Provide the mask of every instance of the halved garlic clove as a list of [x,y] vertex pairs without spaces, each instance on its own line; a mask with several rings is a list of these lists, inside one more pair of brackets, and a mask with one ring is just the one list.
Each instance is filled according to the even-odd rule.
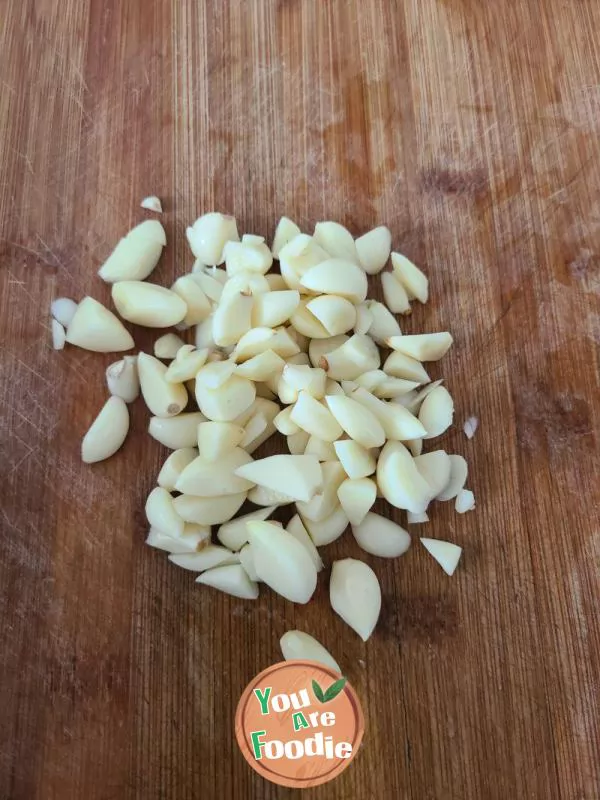
[[144,326],[158,328],[170,327],[183,321],[187,313],[187,306],[183,299],[176,293],[164,287],[154,284],[133,280],[122,280],[112,286],[112,299],[121,317],[131,322]]
[[133,338],[120,321],[113,313],[91,297],[85,297],[78,305],[66,332],[66,342],[96,352],[117,352],[130,349],[135,346]]
[[316,223],[314,233],[314,239],[330,256],[342,259],[348,259],[354,263],[358,263],[358,256],[356,246],[353,238],[350,232],[342,225],[336,222],[330,221]]
[[200,497],[183,494],[174,499],[173,504],[176,511],[185,522],[194,523],[202,525],[215,525],[227,522],[233,518],[246,499],[246,492],[238,494],[215,497]]
[[159,473],[157,480],[158,485],[170,492],[175,490],[175,485],[181,473],[198,455],[198,451],[194,448],[180,448],[169,455],[165,461]]
[[427,431],[423,438],[429,439],[440,435],[446,431],[452,424],[454,413],[454,402],[448,390],[443,386],[438,386],[427,395],[420,408],[419,413],[419,420]]
[[383,345],[388,338],[402,335],[400,327],[397,321],[390,311],[382,303],[373,300],[367,302],[372,318],[372,322],[369,328],[369,336],[378,344]]
[[149,493],[145,506],[145,510],[148,521],[152,527],[169,536],[174,537],[179,537],[183,535],[184,531],[184,520],[177,512],[175,506],[175,502],[169,492],[165,489],[161,487],[157,487]]
[[279,259],[279,254],[282,249],[297,236],[302,232],[297,224],[287,217],[283,216],[279,221],[275,231],[271,250],[275,259]]
[[310,520],[316,522],[322,522],[333,513],[339,504],[337,493],[339,487],[346,477],[344,469],[338,461],[322,462],[323,485],[321,490],[308,502],[296,501],[296,507],[304,520]]
[[383,427],[375,415],[367,408],[349,397],[338,395],[325,397],[326,402],[331,412],[343,430],[354,440],[367,449],[373,447],[379,447],[383,445],[386,437]]
[[312,540],[317,547],[325,546],[334,542],[343,534],[348,526],[349,522],[347,515],[339,504],[332,513],[323,520],[319,521],[302,518],[303,523],[308,531]]
[[78,305],[75,301],[70,298],[64,297],[60,297],[52,301],[50,309],[51,311],[51,316],[65,328],[68,328],[76,312]]
[[321,357],[318,366],[322,367],[330,378],[337,380],[354,380],[366,371],[378,369],[381,363],[380,354],[377,346],[369,336],[355,334],[340,346]]
[[420,361],[436,361],[442,358],[447,352],[453,343],[453,339],[450,333],[446,332],[412,335],[394,336],[389,338],[386,343],[391,349],[401,352],[410,357]]
[[237,366],[235,371],[238,376],[246,378],[255,382],[264,382],[277,375],[281,374],[285,365],[285,361],[277,354],[271,350],[267,350]]
[[225,244],[223,251],[223,255],[225,259],[227,274],[231,277],[242,272],[252,272],[263,275],[268,272],[272,264],[273,258],[270,250],[264,241],[255,241],[253,236],[251,242],[246,235],[241,242],[230,241]]
[[415,298],[422,303],[426,303],[428,299],[428,280],[424,273],[406,257],[398,253],[393,252],[391,256],[393,271],[399,281],[404,287],[407,293],[410,298]]
[[207,585],[217,589],[227,594],[243,599],[257,599],[259,592],[259,588],[257,583],[251,581],[241,564],[232,564],[213,568],[204,572],[196,579],[196,583]]
[[352,532],[359,546],[368,553],[385,558],[393,558],[401,556],[409,549],[411,542],[410,536],[406,530],[388,518],[370,512],[366,515],[361,523],[352,526]]
[[347,335],[342,334],[337,336],[324,339],[314,339],[310,341],[308,349],[309,360],[313,367],[321,367],[321,362],[324,356],[340,347],[350,339]]
[[281,274],[289,289],[298,289],[302,291],[300,287],[300,280],[305,272],[312,267],[329,258],[329,254],[310,236],[300,233],[280,249],[279,256]]
[[394,507],[418,513],[425,511],[433,495],[430,486],[418,470],[410,453],[400,442],[390,440],[386,444],[380,454],[377,466],[377,484],[384,498]]
[[66,337],[66,331],[62,324],[55,319],[51,319],[51,323],[52,345],[54,350],[63,350],[65,345]]
[[286,530],[305,547],[313,562],[317,571],[320,572],[323,568],[323,563],[321,558],[318,553],[317,549],[306,529],[299,514],[295,514],[290,520],[287,525]]
[[300,349],[298,345],[292,338],[287,330],[281,327],[275,330],[267,328],[253,328],[243,335],[236,345],[233,354],[235,361],[241,363],[270,349],[282,358],[286,359],[299,353]]
[[240,293],[236,293],[230,297],[222,298],[213,316],[213,337],[216,344],[223,347],[237,344],[240,340],[251,328],[252,324],[251,319],[254,297]]
[[322,462],[339,460],[333,443],[314,436],[310,436],[304,451],[308,455],[314,455]]
[[304,454],[311,435],[302,430],[298,430],[297,432],[286,436],[287,446],[291,455],[300,455]]
[[391,249],[391,231],[385,226],[380,226],[357,238],[355,244],[360,265],[367,274],[372,275],[379,273],[384,267],[390,255]]
[[293,327],[298,333],[311,339],[325,339],[330,337],[329,333],[322,323],[311,312],[307,306],[309,299],[302,299],[296,308],[290,318],[290,322]]
[[235,474],[254,483],[272,490],[289,496],[296,500],[307,502],[323,487],[323,475],[320,463],[314,456],[300,455],[274,455],[239,467],[235,470]]
[[368,640],[377,623],[381,608],[381,592],[378,580],[374,572],[368,565],[361,561],[351,558],[334,562],[332,569],[330,583],[330,601],[333,609],[364,641]]
[[475,500],[473,492],[465,489],[461,489],[456,498],[455,505],[455,509],[458,513],[462,514],[475,509]]
[[443,501],[448,501],[454,499],[460,492],[463,488],[466,482],[468,474],[468,466],[466,461],[461,455],[449,455],[450,465],[450,477],[448,482],[443,491],[437,494],[436,499]]
[[142,281],[149,276],[157,264],[166,241],[164,229],[158,220],[146,220],[132,229],[125,237],[121,239],[109,257],[98,272],[99,277],[107,283],[114,283],[119,281],[128,280]]
[[324,398],[327,379],[325,371],[320,368],[314,368],[306,364],[293,363],[291,358],[284,368],[282,377],[287,385],[299,392],[304,390],[314,398],[318,400]]
[[113,396],[109,398],[83,438],[81,449],[82,460],[86,463],[94,463],[109,458],[121,447],[127,435],[129,428],[129,415],[127,406],[121,398]]
[[140,388],[137,366],[137,356],[130,356],[128,355],[119,361],[115,362],[108,367],[106,371],[106,382],[110,394],[121,398],[127,403],[131,403],[139,396]]
[[196,446],[198,438],[198,425],[207,420],[199,411],[180,414],[171,418],[152,417],[150,421],[148,431],[151,436],[166,447],[175,450],[183,448]]
[[197,219],[192,226],[187,228],[186,235],[191,249],[195,257],[199,259],[204,264],[213,266],[224,262],[223,250],[227,241],[240,241],[235,218],[216,212],[210,212]]
[[310,635],[298,630],[289,630],[280,638],[280,645],[284,660],[301,660],[314,661],[322,664],[332,669],[336,672],[341,673],[339,665],[323,645]]
[[376,460],[368,449],[352,439],[339,440],[334,443],[334,447],[337,455],[346,473],[350,479],[357,480],[373,474],[376,469]]
[[[342,435],[342,428],[331,411],[305,391],[300,391],[292,412],[289,419],[304,431],[332,443]],[[336,401],[342,398],[332,398]]]
[[421,384],[426,384],[430,382],[430,378],[420,361],[412,358],[398,351],[394,351],[388,357],[384,363],[383,370],[389,376],[411,381]]
[[446,451],[440,449],[415,457],[414,461],[420,473],[431,487],[432,495],[437,498],[446,489],[450,481],[451,475],[451,460]]
[[348,299],[332,294],[318,296],[307,303],[306,308],[321,324],[325,329],[329,337],[345,333],[350,330],[355,326],[357,314],[355,306]]
[[254,304],[252,310],[252,327],[265,327],[274,328],[288,321],[300,303],[300,293],[296,290],[275,291],[271,290],[270,292],[258,295],[254,299]]
[[217,538],[224,546],[233,551],[239,551],[248,541],[248,536],[247,523],[251,521],[265,521],[275,511],[276,505],[270,505],[234,519],[221,525],[217,532]]
[[239,467],[252,462],[251,456],[238,446],[220,456],[218,461],[207,460],[201,454],[183,470],[176,483],[175,489],[182,493],[202,497],[217,497],[236,494],[248,491],[253,486],[252,482],[240,477],[235,474],[235,470]]
[[315,591],[317,580],[317,571],[314,563],[306,548],[293,536],[285,530],[268,522],[250,521],[247,525],[255,569],[261,580],[268,585],[276,592],[292,602],[307,603]]
[[252,405],[256,396],[256,388],[253,382],[234,374],[217,388],[213,389],[208,388],[197,381],[196,386],[196,399],[201,412],[209,419],[213,421],[232,421]]
[[183,324],[187,326],[201,323],[211,315],[212,309],[212,305],[210,300],[203,290],[199,283],[193,275],[189,274],[178,278],[170,289],[181,298],[185,303],[187,307],[187,311],[183,320]]
[[355,480],[347,479],[342,482],[338,488],[337,493],[339,501],[352,526],[357,526],[361,524],[376,501],[377,493],[377,487],[375,481],[369,478],[363,478]]
[[462,552],[462,548],[452,543],[428,538],[420,538],[421,542],[427,550],[449,576],[452,576],[459,562]]
[[196,388],[200,385],[208,389],[213,390],[219,389],[236,372],[236,364],[231,358],[224,360],[212,361],[204,365],[196,374]]
[[188,400],[187,390],[183,384],[177,384],[169,383],[166,379],[167,367],[155,357],[145,353],[139,353],[137,363],[141,391],[145,402],[150,411],[156,416],[165,418],[175,416],[181,412],[187,404]]
[[194,379],[207,360],[210,352],[206,348],[199,350],[192,345],[183,345],[178,351],[175,358],[169,366],[165,375],[166,381],[170,383],[180,383]]
[[146,540],[146,544],[173,554],[193,553],[197,552],[210,543],[210,527],[191,524],[185,524],[183,535],[179,536],[170,536],[162,532],[155,528],[151,527]]
[[200,551],[195,553],[179,554],[174,554],[169,556],[169,560],[175,565],[188,570],[196,572],[201,572],[222,565],[239,563],[239,556],[231,552],[227,548],[213,545],[208,545]]
[[386,272],[381,275],[382,288],[385,304],[392,313],[410,314],[411,310],[410,301],[405,289],[393,272]]
[[347,299],[356,304],[363,302],[366,298],[368,286],[366,275],[360,267],[350,261],[339,258],[332,258],[306,270],[300,281],[301,286],[313,293],[337,295]]
[[296,433],[300,430],[299,426],[290,419],[292,411],[293,413],[294,406],[287,406],[278,413],[274,420],[274,424],[276,429],[285,436],[289,436]]
[[180,337],[173,333],[169,333],[159,337],[154,344],[154,356],[159,359],[170,360],[175,359],[178,352],[185,344],[185,343]]
[[232,422],[219,422],[210,421],[201,423],[198,427],[198,443],[199,453],[206,462],[215,462],[227,454],[239,445],[244,435],[244,428]]
[[143,199],[140,204],[140,207],[157,213],[163,213],[162,205],[160,199],[156,196],[148,196]]
[[378,419],[388,439],[402,441],[423,437],[427,432],[422,422],[401,405],[394,403],[387,403],[377,398],[372,394],[361,387],[351,393],[351,398],[372,412]]

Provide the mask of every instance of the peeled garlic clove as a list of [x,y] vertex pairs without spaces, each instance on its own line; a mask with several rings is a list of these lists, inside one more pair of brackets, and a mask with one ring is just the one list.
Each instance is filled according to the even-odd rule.
[[294,502],[295,499],[283,493],[272,490],[263,486],[257,485],[248,492],[248,500],[252,503],[259,506],[274,506],[278,507],[283,505],[287,505]]
[[271,292],[280,291],[286,291],[288,287],[282,275],[278,273],[274,273],[270,272],[265,277],[269,286]]
[[194,553],[209,545],[211,533],[210,527],[191,524],[184,524],[184,531],[182,536],[174,537],[163,533],[155,528],[151,527],[146,540],[146,544],[173,554]]
[[310,535],[312,540],[317,547],[325,546],[334,542],[343,534],[348,526],[349,522],[348,518],[341,506],[337,506],[333,512],[323,520],[319,521],[302,518],[304,524]]
[[438,386],[428,395],[423,402],[419,411],[419,420],[426,429],[426,433],[424,437],[428,439],[442,434],[451,426],[454,414],[454,402],[448,390],[443,386]]
[[378,369],[381,362],[379,350],[377,346],[369,336],[356,334],[345,342],[341,346],[321,357],[318,365],[326,370],[329,377],[336,380],[354,380],[366,371]]
[[386,272],[381,275],[382,288],[385,304],[392,313],[411,314],[411,308],[408,296],[404,287],[393,272]]
[[370,392],[373,392],[377,386],[387,379],[386,373],[380,369],[374,369],[363,373],[356,378],[354,389],[357,386],[361,386]]
[[464,487],[468,474],[468,466],[466,461],[461,455],[449,455],[450,465],[450,477],[448,482],[443,491],[437,494],[436,499],[443,501],[448,501],[455,498]]
[[216,462],[207,460],[201,455],[194,459],[183,471],[179,477],[175,487],[177,491],[199,497],[217,497],[245,492],[252,488],[253,483],[235,475],[235,470],[242,465],[250,463],[253,459],[243,449],[236,447],[221,456]]
[[331,411],[305,391],[301,391],[289,419],[303,430],[326,441],[333,442],[342,435],[342,428]]
[[289,630],[280,638],[280,645],[284,660],[295,660],[314,661],[322,664],[332,669],[336,672],[341,673],[341,670],[338,664],[328,651],[315,639],[311,636],[301,631],[295,630]]
[[97,352],[117,352],[134,348],[134,340],[117,317],[97,301],[90,297],[85,297],[78,305],[75,313],[67,329],[66,341],[81,348]]
[[307,603],[313,595],[317,581],[317,571],[314,563],[306,548],[286,530],[267,522],[252,521],[247,524],[255,569],[261,580],[276,592],[292,602]]
[[87,432],[82,442],[81,451],[82,460],[86,463],[94,463],[109,458],[121,447],[127,435],[129,428],[129,416],[126,404],[121,398],[113,396],[107,401]]
[[184,532],[184,521],[180,515],[176,511],[173,498],[167,490],[161,487],[156,487],[148,496],[145,507],[146,516],[150,525],[166,535],[174,537],[182,536]]
[[357,442],[349,439],[347,440],[339,440],[334,443],[334,447],[337,455],[346,473],[351,479],[356,480],[373,474],[376,469],[376,461],[370,451]]
[[[240,444],[243,449],[250,453],[259,446],[256,442],[262,443],[262,438],[266,433],[269,426],[268,420],[262,412],[257,412],[248,422],[245,428],[243,438]],[[271,430],[265,438],[272,432]]]
[[430,486],[421,474],[408,450],[400,442],[388,441],[381,452],[377,466],[377,484],[384,498],[392,505],[398,508],[418,513],[425,511],[433,495]]
[[70,298],[64,297],[60,297],[51,302],[51,316],[64,327],[67,328],[71,322],[77,309],[78,305],[75,301]]
[[449,483],[451,475],[451,460],[445,450],[436,450],[413,458],[417,468],[430,486],[433,496],[436,497],[445,490]]
[[201,412],[209,419],[215,421],[232,421],[252,405],[256,396],[256,388],[252,381],[234,374],[225,381],[222,385],[215,389],[210,389],[196,381],[196,399]]
[[205,272],[202,264],[200,269],[193,269],[192,276],[211,303],[218,303],[222,295],[224,286],[222,282],[215,277],[211,272]]
[[300,289],[300,280],[305,272],[312,267],[328,259],[330,255],[310,236],[300,233],[289,242],[279,251],[280,271],[289,289]]
[[357,238],[355,244],[360,265],[367,274],[372,275],[379,273],[384,267],[390,255],[391,247],[391,231],[385,226],[380,226]]
[[290,418],[291,414],[293,410],[293,406],[288,406],[280,411],[274,419],[274,424],[277,430],[284,435],[288,436],[298,432],[300,429]]
[[237,551],[241,549],[248,541],[248,536],[247,523],[251,521],[265,521],[274,511],[276,507],[274,504],[254,511],[225,523],[217,530],[217,537],[222,544],[230,550]]
[[227,594],[243,599],[257,599],[259,592],[258,584],[251,581],[241,564],[235,564],[213,568],[203,573],[196,579],[196,583],[207,585],[217,589]]
[[239,467],[235,470],[235,474],[254,483],[280,493],[286,494],[296,500],[307,502],[322,488],[323,478],[320,462],[313,456],[299,455],[274,455]]
[[255,568],[253,555],[251,546],[247,544],[239,551],[239,559],[241,564],[251,581],[259,582],[260,580]]
[[384,399],[394,399],[407,394],[415,390],[420,385],[416,382],[398,378],[387,378],[377,384],[373,390],[374,396]]
[[174,359],[181,347],[185,346],[185,342],[180,337],[173,333],[169,333],[159,337],[154,344],[154,356],[159,359],[170,360]]
[[366,448],[383,446],[386,437],[383,427],[377,418],[370,410],[347,396],[337,395],[335,396],[327,396],[325,400],[332,414],[346,433],[354,440]]
[[219,422],[210,421],[201,423],[198,427],[198,446],[200,454],[205,462],[215,462],[237,447],[240,443],[244,435],[244,428],[232,422]]
[[138,371],[141,391],[145,402],[150,411],[156,416],[163,417],[171,417],[180,413],[186,407],[188,400],[187,391],[184,385],[169,383],[166,378],[167,367],[154,357],[141,352],[138,356]]
[[357,526],[361,524],[376,501],[377,493],[377,487],[375,481],[369,478],[363,478],[356,480],[345,479],[340,485],[337,491],[338,498],[341,505],[352,526]]
[[354,307],[356,308],[356,319],[354,327],[355,333],[363,335],[367,334],[373,321],[373,318],[366,301]]
[[335,450],[334,443],[326,441],[314,436],[310,436],[304,451],[306,455],[315,455],[321,462],[338,460],[337,454]]
[[290,520],[286,527],[287,532],[289,533],[307,549],[318,573],[323,569],[323,562],[299,515],[295,514]]
[[139,396],[140,388],[137,366],[137,356],[125,356],[122,360],[115,362],[108,367],[106,371],[106,381],[110,394],[119,397],[127,403],[131,403]]
[[362,549],[369,553],[380,557],[389,558],[399,557],[409,549],[411,542],[410,536],[406,530],[388,518],[369,512],[360,524],[352,526],[352,532],[357,542]]
[[236,424],[245,428],[252,417],[259,413],[263,413],[270,422],[274,419],[280,409],[277,403],[264,398],[257,397],[251,405],[241,414],[234,420]]
[[300,352],[298,345],[291,338],[288,332],[281,328],[275,330],[268,328],[253,328],[243,335],[235,347],[233,355],[236,362],[240,363],[250,359],[270,349],[281,357],[285,359]]
[[294,389],[298,391],[304,390],[314,398],[321,399],[324,397],[327,378],[324,370],[320,368],[313,368],[305,364],[294,364],[289,360],[283,371],[283,377],[286,383]]
[[388,439],[404,441],[422,437],[426,434],[426,430],[421,422],[403,406],[395,403],[387,403],[377,398],[372,394],[361,387],[351,393],[351,398],[372,412],[378,419]]
[[274,257],[278,260],[280,251],[292,240],[301,233],[300,228],[290,219],[284,216],[280,219],[276,228],[271,249]]
[[415,298],[422,303],[426,303],[428,299],[428,280],[424,273],[406,257],[398,253],[392,253],[391,256],[394,273],[411,298]]
[[214,265],[223,263],[224,259],[223,250],[228,241],[240,241],[235,218],[231,216],[227,216],[217,212],[210,212],[197,219],[192,226],[187,228],[186,235],[191,249],[195,257],[199,259],[203,264]]
[[238,494],[215,497],[200,497],[183,494],[174,499],[173,504],[176,511],[185,522],[207,525],[221,524],[232,519],[246,499],[246,492]]
[[383,345],[387,339],[393,336],[401,336],[402,334],[400,327],[397,321],[385,305],[377,301],[367,301],[372,317],[372,323],[369,329],[369,336],[378,344]]
[[219,346],[225,347],[236,344],[250,330],[252,325],[251,318],[254,300],[252,296],[241,293],[237,293],[228,297],[223,297],[213,316],[213,336],[215,343]]
[[401,352],[408,356],[421,361],[436,361],[442,358],[452,345],[453,339],[450,333],[445,332],[427,334],[394,336],[389,338],[386,343],[391,349]]
[[163,247],[166,243],[166,235],[160,222],[156,220],[147,220],[134,228],[123,238],[119,242],[107,260],[98,272],[99,277],[107,283],[113,283],[126,280],[142,281],[148,277],[158,263]]
[[339,335],[345,333],[353,328],[356,322],[356,308],[348,299],[334,295],[322,295],[313,299],[308,302],[306,308],[322,325],[326,330],[329,336]]
[[66,338],[66,331],[62,324],[55,319],[51,319],[52,346],[54,350],[60,350],[64,349]]
[[328,339],[330,335],[327,330],[317,318],[308,310],[307,306],[308,300],[304,299],[298,305],[291,316],[290,322],[294,329],[301,334],[311,339]]
[[404,443],[411,453],[412,457],[416,457],[422,454],[423,441],[422,437],[417,439],[407,440]]
[[169,327],[182,322],[187,313],[187,306],[183,299],[176,293],[164,287],[142,281],[128,280],[123,280],[114,284],[112,290],[112,299],[121,317],[129,321],[140,325],[157,328]]
[[200,323],[209,317],[212,311],[212,306],[209,299],[193,275],[189,274],[178,278],[170,289],[179,296],[185,303],[187,307],[187,311],[183,319],[183,323],[188,326]]
[[475,500],[473,492],[469,490],[463,489],[457,495],[455,503],[455,509],[458,513],[462,514],[475,509]]
[[165,375],[166,381],[170,383],[180,383],[194,379],[207,360],[209,353],[208,349],[197,350],[193,345],[185,345],[178,350],[175,358],[169,366]]
[[394,403],[399,403],[409,410],[413,414],[418,414],[424,399],[439,386],[444,382],[440,379],[429,384],[417,392],[409,392],[408,394],[400,396],[394,399]]
[[348,259],[354,263],[358,263],[358,256],[356,246],[353,238],[349,231],[342,225],[336,222],[330,221],[326,221],[315,224],[314,239],[330,256],[342,259]]
[[198,350],[206,349],[210,350],[216,346],[213,337],[213,315],[212,315],[195,327],[195,345]]
[[212,390],[220,388],[233,375],[236,370],[236,363],[231,359],[214,361],[203,366],[196,374],[196,388],[199,385]]
[[169,560],[175,565],[188,570],[196,572],[201,572],[222,565],[239,563],[239,557],[224,547],[212,545],[208,545],[198,552],[194,553],[169,555]]
[[332,258],[306,270],[300,281],[301,286],[316,294],[332,294],[345,298],[356,304],[363,302],[366,298],[368,288],[366,275],[360,267],[350,261],[337,258]]
[[320,367],[323,357],[337,349],[349,340],[348,335],[343,334],[325,339],[314,339],[310,341],[308,351],[310,363],[315,367]]
[[158,485],[168,491],[174,491],[176,483],[181,473],[198,455],[198,451],[194,448],[180,448],[169,455],[162,467],[159,473],[157,480]]
[[290,319],[300,302],[300,293],[296,290],[273,291],[257,295],[254,299],[254,303],[252,311],[252,327],[265,327],[274,328]]
[[196,446],[198,438],[198,425],[207,420],[200,412],[183,413],[171,418],[152,417],[150,421],[148,431],[151,436],[166,447],[174,450]]
[[339,487],[346,477],[344,469],[338,461],[321,463],[323,478],[323,488],[308,502],[296,501],[296,507],[303,519],[318,522],[322,522],[333,513],[339,504],[337,493]]
[[383,370],[387,375],[398,378],[415,382],[419,384],[425,384],[430,382],[429,376],[420,362],[398,351],[394,351],[388,357],[384,363]]
[[300,455],[304,454],[311,435],[302,430],[298,430],[297,432],[286,436],[287,446],[291,455]]
[[284,360],[272,350],[267,350],[237,366],[236,373],[238,376],[246,378],[255,382],[261,382],[266,381],[278,374],[280,374],[285,366]]
[[456,569],[462,553],[462,548],[454,544],[444,541],[427,538],[421,538],[420,541],[448,575],[452,576]]
[[376,626],[381,608],[381,592],[378,580],[372,569],[364,562],[354,559],[344,559],[333,564],[330,582],[330,600],[333,610],[354,630],[359,634],[363,641],[367,641]]
[[163,213],[162,205],[160,199],[156,196],[149,196],[144,198],[140,204],[140,207],[158,213]]
[[266,274],[272,265],[273,257],[268,247],[264,242],[247,241],[239,242],[227,242],[222,253],[225,259],[227,273],[231,277],[242,272],[254,272],[260,274]]

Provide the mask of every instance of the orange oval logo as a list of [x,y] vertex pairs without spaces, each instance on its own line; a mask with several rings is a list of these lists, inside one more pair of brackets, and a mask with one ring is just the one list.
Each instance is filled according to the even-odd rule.
[[364,732],[364,718],[358,697],[348,681],[328,667],[313,661],[292,660],[279,663],[261,672],[246,688],[238,704],[235,722],[236,738],[244,756],[252,768],[269,781],[286,787],[305,788],[317,786],[332,780],[348,766],[358,751]]

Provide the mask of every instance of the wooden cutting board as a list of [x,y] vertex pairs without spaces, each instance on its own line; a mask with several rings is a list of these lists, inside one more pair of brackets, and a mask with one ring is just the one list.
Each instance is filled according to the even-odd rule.
[[[251,677],[279,659],[278,639],[290,627],[310,631],[336,655],[362,700],[367,725],[362,751],[342,777],[310,794],[323,799],[596,800],[600,795],[599,661],[600,473],[598,456],[600,305],[600,84],[597,1],[441,0],[257,0],[226,2],[194,0],[4,0],[0,26],[1,537],[0,542],[0,797],[12,800],[210,799],[287,798],[298,794],[266,783],[247,766],[234,740],[233,718],[239,696]],[[386,561],[361,554],[350,534],[323,551],[327,567],[342,554],[365,558],[383,585],[383,612],[375,635],[365,644],[328,608],[328,568],[310,605],[294,606],[266,590],[253,604],[195,586],[192,574],[172,567],[164,555],[145,546],[143,503],[166,452],[145,434],[149,416],[140,402],[133,407],[132,431],[121,453],[92,468],[79,462],[80,438],[106,397],[102,371],[113,359],[71,348],[51,351],[48,307],[56,295],[110,297],[95,272],[121,235],[148,214],[138,207],[148,193],[161,196],[169,243],[155,277],[165,285],[192,266],[184,227],[204,210],[234,212],[242,230],[271,237],[276,219],[285,212],[309,232],[318,219],[342,220],[356,236],[378,223],[390,225],[394,246],[421,265],[431,278],[431,301],[402,323],[405,332],[451,329],[456,346],[430,373],[444,378],[456,401],[456,426],[439,445],[468,457],[478,510],[461,517],[451,503],[434,506],[429,526],[414,529],[414,546],[402,559]],[[417,542],[423,532],[464,546],[463,561],[450,580]],[[468,442],[461,425],[470,414],[481,419],[477,436]],[[149,349],[155,335],[137,328],[137,346]]]

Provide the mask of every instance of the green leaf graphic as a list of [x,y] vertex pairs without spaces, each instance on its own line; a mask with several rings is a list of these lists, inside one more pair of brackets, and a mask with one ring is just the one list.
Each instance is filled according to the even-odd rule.
[[344,676],[336,681],[325,691],[324,696],[324,702],[328,702],[334,699],[343,689],[347,681],[347,680]]
[[313,691],[317,699],[322,703],[326,702],[325,699],[324,694],[322,690],[317,681],[313,679],[312,684]]

